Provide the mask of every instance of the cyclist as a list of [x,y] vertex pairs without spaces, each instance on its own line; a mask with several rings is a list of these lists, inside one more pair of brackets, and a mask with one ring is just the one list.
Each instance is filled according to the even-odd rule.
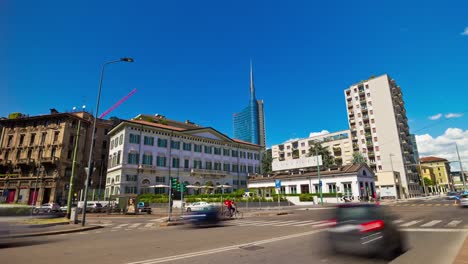
[[228,199],[224,201],[224,205],[228,208],[231,218],[232,217],[234,210],[235,212],[234,205],[235,205],[233,201],[229,199]]

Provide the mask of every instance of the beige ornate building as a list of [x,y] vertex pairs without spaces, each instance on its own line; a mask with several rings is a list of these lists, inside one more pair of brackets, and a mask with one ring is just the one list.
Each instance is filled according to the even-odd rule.
[[[85,169],[88,160],[91,136],[91,128],[93,119],[92,115],[86,112],[59,113],[52,108],[50,114],[35,116],[27,116],[20,114],[0,121],[0,127],[2,131],[0,141],[0,202],[34,204],[38,205],[49,202],[65,203],[67,199],[72,168],[73,152],[76,139],[78,139],[75,172],[74,191],[76,199],[78,193],[84,187]],[[97,124],[96,141],[94,151],[94,165],[96,169],[93,174],[91,189],[104,188],[105,173],[107,165],[108,145],[108,139],[107,132],[112,129],[112,121],[99,120]]]

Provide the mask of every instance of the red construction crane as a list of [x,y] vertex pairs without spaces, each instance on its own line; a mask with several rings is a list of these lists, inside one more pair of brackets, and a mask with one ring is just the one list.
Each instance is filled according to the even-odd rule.
[[135,88],[127,95],[121,99],[111,107],[99,116],[100,119],[104,118],[107,115],[116,108],[130,97],[135,93],[136,93],[137,89]]

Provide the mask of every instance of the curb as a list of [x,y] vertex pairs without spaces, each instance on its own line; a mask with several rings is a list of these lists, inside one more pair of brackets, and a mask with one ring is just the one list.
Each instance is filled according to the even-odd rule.
[[53,231],[39,232],[33,233],[19,234],[2,237],[0,237],[0,239],[6,239],[32,237],[43,236],[54,235],[71,233],[87,231],[97,229],[103,228],[103,226],[87,226],[89,227],[85,227],[70,229]]
[[160,223],[160,225],[158,226],[162,227],[173,226],[182,225],[186,224],[183,222],[172,221],[170,222],[164,222]]
[[59,225],[67,225],[71,223],[69,222],[60,222],[58,223],[41,224],[31,224],[29,225],[33,228],[38,228],[49,227]]

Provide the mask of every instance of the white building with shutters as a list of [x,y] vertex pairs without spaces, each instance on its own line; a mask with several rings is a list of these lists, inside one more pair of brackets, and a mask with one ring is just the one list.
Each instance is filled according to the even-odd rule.
[[[210,127],[201,127],[189,121],[181,122],[167,119],[163,116],[138,115],[135,119],[123,121],[109,132],[110,138],[109,160],[106,179],[106,196],[121,194],[166,193],[168,188],[150,188],[149,186],[161,184],[170,186],[170,177],[176,177],[180,181],[192,185],[206,186],[229,185],[233,188],[225,191],[230,191],[247,187],[247,177],[256,173],[260,173],[261,165],[261,146],[233,139]],[[195,189],[189,189],[189,193],[193,193]]]

